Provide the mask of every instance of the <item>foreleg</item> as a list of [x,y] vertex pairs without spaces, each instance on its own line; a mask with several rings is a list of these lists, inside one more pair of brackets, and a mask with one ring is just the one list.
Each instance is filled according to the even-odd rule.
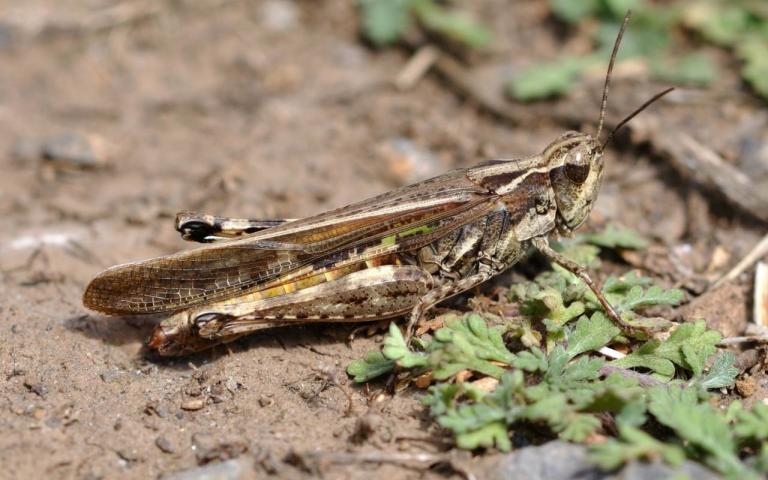
[[615,309],[608,301],[591,278],[584,267],[552,249],[546,237],[536,237],[531,240],[534,247],[551,261],[561,266],[581,279],[595,295],[601,305],[613,321],[619,325],[627,329],[634,329],[635,327],[623,320]]

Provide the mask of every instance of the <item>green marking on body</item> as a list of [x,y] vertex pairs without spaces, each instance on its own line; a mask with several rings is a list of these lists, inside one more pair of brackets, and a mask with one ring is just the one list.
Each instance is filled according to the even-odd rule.
[[384,246],[395,245],[398,238],[403,238],[414,235],[419,234],[424,234],[432,232],[433,228],[427,225],[423,225],[421,226],[415,227],[396,234],[389,235],[382,238],[381,243]]

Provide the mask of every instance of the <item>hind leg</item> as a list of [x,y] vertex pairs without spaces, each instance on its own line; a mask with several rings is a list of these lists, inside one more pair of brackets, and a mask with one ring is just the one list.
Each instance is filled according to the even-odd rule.
[[432,288],[433,280],[431,275],[423,269],[413,266],[395,266],[387,265],[354,272],[335,280],[274,297],[253,301],[235,299],[199,310],[192,315],[199,337],[224,339],[231,335],[239,335],[269,326],[326,322],[339,322],[348,323],[367,322],[400,316],[410,311]]

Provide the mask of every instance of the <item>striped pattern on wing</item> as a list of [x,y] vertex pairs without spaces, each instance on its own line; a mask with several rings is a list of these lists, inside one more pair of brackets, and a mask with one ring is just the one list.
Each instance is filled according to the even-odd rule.
[[[428,243],[435,236],[488,213],[494,206],[488,191],[467,179],[464,170],[456,170],[440,177],[396,190],[365,201],[312,217],[287,223],[237,240],[220,242],[192,250],[145,261],[120,265],[104,271],[93,280],[86,290],[83,300],[85,306],[96,311],[113,314],[158,313],[175,311],[226,299],[263,287],[271,286],[290,274],[327,258],[338,258],[350,253],[359,256],[365,247],[404,231],[442,220],[439,232],[424,233],[423,243]],[[408,236],[408,243],[413,246],[421,234]]]

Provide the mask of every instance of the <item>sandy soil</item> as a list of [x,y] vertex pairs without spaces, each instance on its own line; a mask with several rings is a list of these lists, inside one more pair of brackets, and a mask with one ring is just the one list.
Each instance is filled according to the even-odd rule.
[[[0,478],[148,478],[234,457],[252,459],[253,469],[245,477],[272,473],[286,477],[307,476],[289,452],[444,451],[449,439],[432,424],[413,390],[378,402],[368,402],[370,391],[352,385],[344,372],[346,365],[380,343],[378,335],[346,341],[352,327],[320,326],[285,329],[255,335],[219,349],[183,359],[156,361],[145,357],[142,346],[157,319],[103,317],[85,311],[79,300],[89,279],[108,266],[190,248],[171,227],[176,210],[187,209],[236,216],[272,218],[305,216],[380,193],[392,187],[494,157],[512,157],[536,153],[567,126],[543,118],[537,124],[513,127],[485,114],[430,75],[409,92],[397,92],[390,84],[408,57],[405,51],[374,52],[360,41],[353,2],[337,0],[291,2],[287,0],[129,3],[118,15],[104,16],[88,2],[4,1],[0,13],[0,211],[5,226],[0,232]],[[677,249],[691,271],[706,272],[714,249],[724,247],[728,259],[713,272],[723,272],[758,239],[761,227],[693,188],[643,151],[625,147],[612,152],[605,187],[592,224],[613,220],[633,226],[657,241],[662,271],[670,249]],[[493,54],[524,64],[553,54],[558,44],[539,2],[521,2],[513,14],[503,1],[480,1],[477,10],[500,34],[504,50]],[[749,288],[745,280],[732,286],[724,299],[701,303],[680,314],[702,316],[740,333],[749,314]],[[450,476],[439,470],[426,472],[394,465],[327,465],[326,478],[414,478]],[[40,150],[61,147],[63,135],[87,135],[105,166],[85,160],[77,166],[41,158]]]

